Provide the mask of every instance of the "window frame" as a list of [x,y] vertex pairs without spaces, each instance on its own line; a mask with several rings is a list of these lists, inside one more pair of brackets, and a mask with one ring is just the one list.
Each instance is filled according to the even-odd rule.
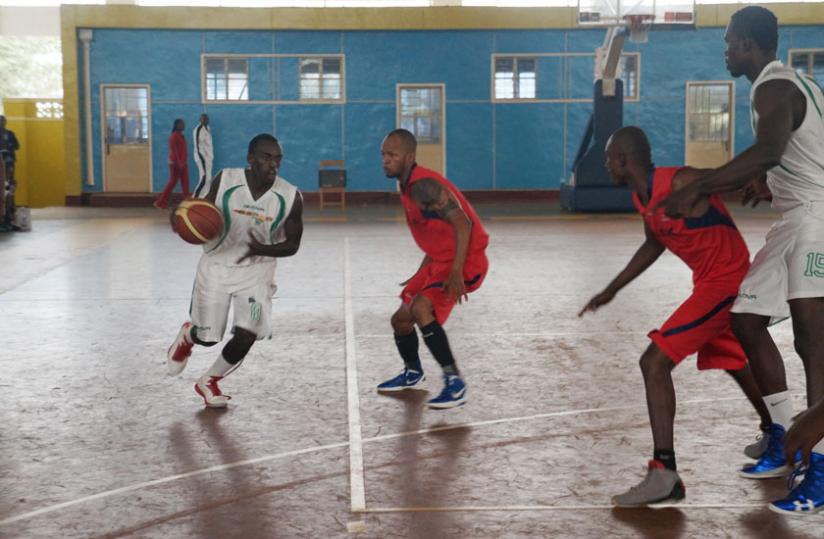
[[[495,100],[505,102],[528,101],[533,101],[537,100],[538,80],[538,57],[534,55],[515,55],[513,56],[496,54],[492,64],[493,73],[492,74],[492,89]],[[497,85],[497,62],[502,59],[508,59],[513,61],[513,98],[503,97],[498,97],[496,93]],[[534,67],[532,73],[534,73],[534,83],[535,97],[524,97],[517,95],[519,92],[521,71],[518,66],[522,60],[532,60]]]
[[[231,54],[214,54],[210,53],[201,55],[201,77],[202,103],[250,103],[249,94],[249,56],[245,55]],[[245,61],[246,88],[246,99],[228,99],[229,79],[228,63],[232,60],[241,60]],[[227,99],[208,99],[208,88],[209,84],[207,66],[209,60],[223,60],[224,64],[224,80],[226,85]]]
[[[343,54],[327,54],[323,55],[317,54],[311,55],[300,55],[298,59],[299,103],[338,103],[345,102],[345,60]],[[320,70],[318,79],[321,97],[317,98],[305,97],[302,92],[303,86],[303,75],[302,68],[305,60],[320,60]],[[340,86],[340,97],[337,98],[323,97],[324,65],[325,60],[337,60],[340,64],[339,76]]]
[[[201,103],[206,104],[241,104],[245,105],[254,104],[301,105],[346,104],[346,69],[345,54],[339,53],[295,53],[287,54],[265,53],[244,54],[234,53],[201,53]],[[290,99],[258,100],[251,98],[251,88],[247,88],[247,100],[207,100],[207,83],[206,60],[215,58],[228,59],[247,59],[247,82],[249,78],[249,66],[248,61],[256,58],[271,59],[297,59],[298,99]],[[326,59],[324,58],[339,59],[341,66],[340,74],[341,88],[339,99],[324,98],[320,99],[305,99],[300,96],[300,89],[301,75],[300,71],[301,61],[305,59]]]
[[807,70],[805,74],[815,79],[811,70],[811,62],[814,54],[818,53],[820,54],[824,54],[824,48],[796,48],[792,49],[789,49],[787,55],[787,66],[792,68],[793,64],[792,62],[794,54],[802,54],[807,55]]
[[[537,59],[551,57],[590,57],[595,58],[595,53],[579,52],[559,52],[557,53],[493,53],[490,58],[490,99],[492,103],[585,103],[592,102],[593,98],[544,98],[536,97],[539,93],[538,74],[539,69]],[[536,98],[498,98],[495,93],[495,66],[498,58],[509,58],[513,59],[526,58],[536,59],[535,70],[535,82]],[[639,102],[641,94],[641,51],[621,52],[621,57],[633,55],[636,59],[635,71],[636,75],[636,94],[632,96],[624,95],[624,102]]]

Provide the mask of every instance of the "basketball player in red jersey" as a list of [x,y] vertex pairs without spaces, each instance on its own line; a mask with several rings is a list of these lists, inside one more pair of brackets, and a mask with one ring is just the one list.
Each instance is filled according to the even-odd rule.
[[378,392],[399,391],[417,387],[425,379],[418,352],[418,340],[415,325],[420,328],[426,345],[443,370],[445,385],[439,396],[427,402],[430,408],[443,409],[459,406],[466,402],[466,386],[458,370],[443,326],[456,302],[460,303],[481,286],[488,269],[488,263],[485,253],[489,238],[475,211],[456,187],[441,175],[416,163],[417,142],[413,134],[403,129],[397,129],[387,135],[380,148],[386,177],[398,179],[402,203],[413,238],[425,255],[417,273],[406,281],[401,295],[402,305],[391,318],[396,345],[406,367],[399,375],[378,385]]
[[[640,359],[654,443],[654,453],[645,479],[638,485],[611,499],[616,506],[633,507],[680,500],[685,496],[684,486],[676,470],[673,436],[675,398],[671,370],[686,357],[697,352],[699,369],[724,369],[737,381],[760,416],[762,431],[770,426],[770,417],[741,346],[732,333],[730,309],[737,295],[739,286],[749,267],[749,255],[745,242],[720,198],[714,195],[705,199],[684,219],[668,219],[657,205],[667,195],[701,176],[701,171],[688,167],[654,167],[649,144],[644,132],[639,127],[625,127],[616,131],[607,143],[607,168],[614,181],[632,189],[634,203],[644,220],[646,239],[627,265],[603,291],[593,297],[580,312],[579,316],[609,303],[619,291],[644,271],[668,248],[693,270],[693,293],[659,329],[650,332],[651,343]],[[758,458],[766,448],[760,441],[744,450],[751,458]]]

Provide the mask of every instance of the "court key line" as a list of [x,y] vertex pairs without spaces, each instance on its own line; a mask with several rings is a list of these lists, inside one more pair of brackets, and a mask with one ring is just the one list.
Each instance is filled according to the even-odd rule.
[[[568,511],[591,510],[611,510],[620,508],[610,504],[582,504],[580,505],[559,505],[555,506],[547,505],[471,506],[444,506],[422,507],[385,507],[369,508],[359,512],[363,514],[372,513],[402,513],[407,512],[411,513],[426,512],[500,512],[539,511]],[[673,503],[650,505],[646,508],[653,509],[677,508],[682,509],[735,509],[764,508],[768,502],[761,503],[706,504]],[[635,508],[623,508],[627,510],[637,509]]]
[[366,508],[362,437],[358,384],[354,322],[352,299],[350,252],[350,242],[348,236],[344,240],[344,312],[346,368],[349,434],[350,476],[350,490],[351,512],[357,512]]
[[[196,476],[274,460],[350,446],[348,441],[329,444],[296,450],[229,463],[148,481],[95,494],[60,503],[0,520],[0,526],[3,526],[87,502],[106,498]],[[532,415],[481,421],[421,429],[366,438],[362,438],[361,443],[369,443],[385,441],[409,436],[497,424],[582,414],[622,411],[636,409],[646,410],[646,404],[558,411]],[[727,401],[746,400],[745,397],[726,397],[689,400],[681,401],[680,405]],[[802,393],[793,394],[794,398],[804,397]],[[723,507],[735,507],[733,505]]]

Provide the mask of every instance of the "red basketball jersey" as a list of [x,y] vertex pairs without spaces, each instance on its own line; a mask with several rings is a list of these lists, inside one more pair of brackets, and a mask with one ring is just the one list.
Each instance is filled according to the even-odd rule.
[[455,248],[454,243],[454,234],[452,226],[441,218],[434,212],[424,212],[416,205],[409,195],[412,184],[424,178],[430,178],[436,181],[448,189],[472,223],[467,259],[471,258],[476,253],[483,252],[488,244],[489,237],[474,209],[456,187],[439,173],[416,164],[412,170],[407,184],[401,193],[401,200],[410,230],[417,245],[434,261],[439,262],[450,261],[454,259]]
[[660,201],[671,193],[673,177],[682,167],[659,167],[650,175],[649,182],[650,200],[647,206],[643,206],[637,194],[633,193],[634,204],[655,236],[664,246],[681,259],[693,270],[693,283],[717,281],[741,280],[749,268],[749,253],[743,238],[734,223],[727,209],[720,198],[715,195],[709,197],[709,210],[703,216],[696,218],[670,219],[664,213],[663,208],[653,209]]

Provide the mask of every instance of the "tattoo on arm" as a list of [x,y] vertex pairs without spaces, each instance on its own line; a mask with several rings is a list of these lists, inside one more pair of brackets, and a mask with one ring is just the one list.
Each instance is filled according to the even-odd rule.
[[442,187],[436,180],[429,178],[424,178],[412,184],[410,191],[410,194],[414,201],[423,206],[426,207],[432,206],[440,201],[442,194]]
[[433,179],[429,178],[424,178],[412,184],[410,191],[411,197],[423,211],[432,212],[436,213],[439,217],[444,218],[455,209],[459,209],[459,205],[450,194],[440,183]]

